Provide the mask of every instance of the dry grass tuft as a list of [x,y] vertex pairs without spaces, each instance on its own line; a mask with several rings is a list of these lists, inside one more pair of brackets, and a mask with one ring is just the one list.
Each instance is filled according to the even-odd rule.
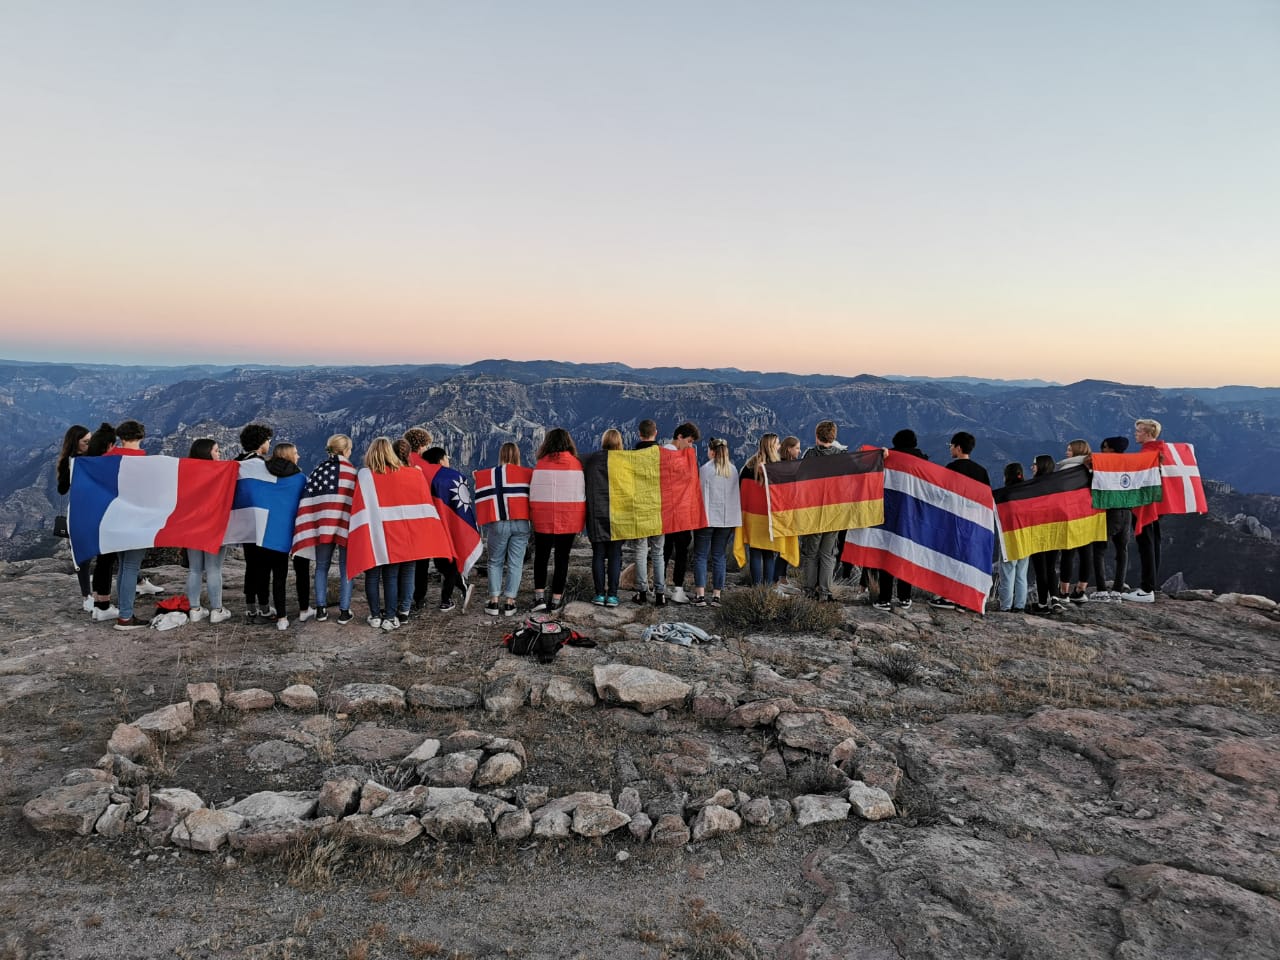
[[739,630],[778,633],[805,633],[828,634],[841,625],[843,620],[840,604],[820,602],[798,596],[779,596],[770,587],[761,586],[743,590],[737,590],[724,594],[718,613],[718,622],[722,627]]

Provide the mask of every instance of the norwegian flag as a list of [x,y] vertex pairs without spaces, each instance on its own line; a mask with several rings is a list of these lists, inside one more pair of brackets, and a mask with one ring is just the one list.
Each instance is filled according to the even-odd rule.
[[529,520],[529,496],[532,468],[511,464],[503,464],[496,467],[474,471],[473,475],[475,487],[475,518],[479,525],[508,520]]
[[358,473],[348,535],[347,577],[352,580],[360,573],[381,565],[437,557],[451,557],[453,552],[448,532],[442,522],[423,474],[418,470],[402,468],[379,475],[363,467]]
[[419,469],[428,479],[432,496],[454,547],[450,555],[465,578],[482,554],[483,545],[477,529],[473,495],[464,475],[452,468],[438,464],[426,463]]
[[1158,441],[1153,444],[1144,444],[1144,449],[1155,447],[1161,452],[1161,472],[1162,500],[1134,510],[1136,529],[1139,533],[1146,525],[1162,516],[1173,514],[1207,514],[1207,505],[1193,445],[1188,443],[1170,443]]
[[333,456],[318,465],[311,474],[304,488],[296,519],[291,553],[314,560],[316,546],[325,543],[346,544],[357,475],[355,467],[346,458]]

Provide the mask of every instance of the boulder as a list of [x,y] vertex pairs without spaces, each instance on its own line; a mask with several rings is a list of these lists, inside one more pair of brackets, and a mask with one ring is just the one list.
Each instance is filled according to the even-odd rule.
[[210,682],[200,682],[186,684],[186,696],[192,707],[194,713],[197,717],[219,713],[222,707],[222,700],[221,693],[217,684]]
[[340,713],[374,712],[381,711],[402,711],[405,706],[404,692],[397,687],[387,684],[351,683],[330,692],[326,701],[329,710]]
[[295,684],[287,687],[280,692],[280,702],[285,706],[293,710],[313,712],[319,708],[319,696],[311,686],[304,684]]
[[842,798],[828,795],[803,795],[795,798],[792,802],[797,826],[804,827],[819,823],[845,820],[849,814],[852,805]]
[[788,698],[769,698],[745,703],[732,709],[724,718],[725,725],[737,728],[749,728],[767,726],[773,723],[784,709],[791,710],[796,709],[795,703]]
[[268,740],[249,749],[245,755],[252,766],[270,770],[280,770],[306,760],[307,752],[299,747],[281,740]]
[[337,749],[342,755],[364,763],[380,763],[397,761],[422,744],[422,734],[404,729],[382,727],[372,723],[366,723],[358,726],[338,742]]
[[424,740],[400,761],[400,766],[413,766],[433,758],[439,753],[441,742],[433,737]]
[[494,713],[508,713],[521,707],[527,699],[530,691],[530,681],[520,674],[508,674],[499,677],[485,685],[483,696],[484,710]]
[[832,710],[815,709],[804,711],[786,712],[779,715],[775,723],[779,741],[787,746],[829,756],[832,750],[848,737],[861,741],[865,740],[847,717]]
[[492,735],[473,729],[463,729],[450,734],[442,739],[440,749],[442,753],[448,753],[467,750],[483,749],[494,739]]
[[357,813],[368,814],[383,804],[392,794],[392,790],[374,781],[370,780],[365,782],[362,787],[359,805]]
[[522,773],[523,765],[520,760],[514,753],[502,752],[495,754],[484,761],[475,774],[473,784],[478,787],[489,787],[503,784]]
[[130,808],[129,803],[110,803],[95,823],[94,832],[106,838],[115,838],[123,835],[128,823]]
[[405,845],[423,834],[423,826],[417,817],[409,814],[398,814],[377,818],[356,814],[340,820],[339,829],[341,836],[355,842],[373,846],[388,847],[397,847]]
[[226,842],[230,833],[243,825],[245,818],[226,810],[214,810],[203,808],[189,813],[173,830],[171,840],[176,846],[204,852],[212,852]]
[[895,817],[896,811],[892,800],[886,791],[856,780],[849,788],[846,795],[855,812],[863,819],[874,821]]
[[336,780],[328,780],[321,787],[317,801],[317,816],[331,816],[340,819],[356,811],[359,805],[361,793],[361,785],[357,780],[348,777]]
[[660,816],[652,828],[649,835],[649,842],[655,845],[675,847],[682,846],[690,841],[690,831],[683,818],[675,814],[665,814]]
[[234,691],[226,695],[225,702],[227,706],[238,711],[246,712],[270,709],[275,706],[275,697],[271,692],[262,688],[250,688],[242,690]]
[[561,811],[539,818],[533,817],[533,835],[544,838],[553,839],[566,838],[570,836],[571,830],[571,819],[568,813]]
[[593,837],[603,836],[628,824],[631,818],[611,806],[602,804],[581,804],[574,809],[572,824],[572,831],[580,836]]
[[253,854],[260,854],[279,850],[310,835],[314,828],[312,823],[291,817],[280,817],[248,821],[228,835],[228,842],[231,848]]
[[650,713],[664,708],[683,704],[693,689],[691,685],[676,677],[650,668],[617,663],[594,666],[593,673],[597,695],[605,701],[625,704],[643,713]]
[[171,704],[137,718],[133,723],[134,727],[146,733],[159,743],[177,742],[185,738],[195,724],[191,702],[184,702],[176,704]]
[[464,787],[470,785],[476,773],[483,754],[481,750],[469,750],[438,756],[424,762],[417,767],[417,773],[423,781],[434,786]]
[[532,833],[533,827],[532,817],[528,809],[521,809],[513,812],[504,813],[498,819],[494,826],[497,839],[510,841],[524,839]]
[[88,782],[69,786],[61,786],[48,789],[30,800],[23,806],[23,816],[34,829],[47,832],[73,832],[80,835],[90,835],[111,802],[112,786],[102,782]]
[[462,687],[416,684],[407,689],[405,696],[409,706],[422,709],[432,709],[451,710],[472,708],[480,703],[479,695]]
[[421,822],[426,833],[437,840],[477,840],[491,835],[492,831],[489,819],[476,803],[467,801],[438,805],[422,815]]
[[716,836],[736,832],[741,828],[742,820],[738,813],[716,804],[708,804],[698,812],[691,824],[691,838],[696,842]]
[[315,812],[317,804],[316,792],[298,791],[280,792],[262,791],[253,794],[232,805],[228,809],[250,821],[273,819],[305,819],[311,817]]
[[577,708],[588,708],[594,706],[596,701],[595,693],[587,684],[562,676],[552,676],[547,682],[541,693],[543,702],[549,705]]
[[648,839],[653,824],[648,815],[642,812],[636,812],[631,818],[627,826],[629,834],[641,843]]
[[155,744],[148,735],[132,724],[121,723],[116,725],[106,747],[109,751],[132,761],[151,759],[155,754]]

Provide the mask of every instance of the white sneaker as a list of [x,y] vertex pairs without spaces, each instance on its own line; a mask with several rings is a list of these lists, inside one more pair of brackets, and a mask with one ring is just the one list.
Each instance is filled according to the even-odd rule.
[[188,613],[189,620],[192,622],[199,622],[209,617],[209,611],[202,607],[198,606],[191,608]]
[[1153,591],[1146,591],[1139,589],[1123,594],[1122,599],[1126,601],[1144,603],[1155,603],[1155,597]]
[[670,591],[669,598],[672,602],[680,604],[688,604],[690,599],[682,586],[677,586],[674,590]]
[[91,613],[95,609],[93,596],[89,595],[83,598],[82,603],[82,609],[87,613]]
[[209,623],[214,624],[222,623],[232,618],[232,612],[224,608],[216,608],[209,612]]
[[298,621],[300,623],[305,622],[315,617],[316,613],[314,608],[309,607],[299,612]]
[[393,617],[381,620],[381,629],[388,632],[400,628],[399,618]]
[[163,593],[166,589],[152,583],[149,578],[144,578],[136,585],[136,594],[153,595]]
[[277,630],[283,631],[287,630],[290,622],[287,617],[282,617],[277,620]]
[[375,629],[380,629],[383,623],[382,618],[372,615],[367,616],[367,623]]
[[119,610],[115,605],[111,605],[104,609],[100,609],[95,606],[91,614],[93,621],[113,621],[119,618]]

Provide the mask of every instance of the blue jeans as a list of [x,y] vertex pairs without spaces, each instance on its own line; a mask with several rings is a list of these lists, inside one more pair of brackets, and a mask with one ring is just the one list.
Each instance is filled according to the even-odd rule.
[[529,520],[501,520],[484,526],[488,559],[488,575],[491,597],[504,596],[510,600],[517,596],[522,575],[524,561],[531,532],[531,525]]
[[653,557],[654,576],[653,591],[658,594],[665,594],[665,535],[661,535],[635,540],[635,581],[637,590],[647,592],[649,588],[648,571],[651,553]]
[[188,602],[193,609],[200,606],[202,574],[207,584],[210,609],[220,609],[222,605],[222,593],[223,589],[222,568],[225,549],[210,553],[187,548],[189,570],[186,589]]
[[999,610],[1021,609],[1025,607],[1027,602],[1027,575],[1030,558],[1025,557],[1016,561],[999,561],[1000,575],[998,587]]
[[328,574],[336,548],[340,580],[339,595],[339,610],[350,610],[353,582],[347,579],[347,546],[331,543],[317,544],[315,548],[316,558],[314,577],[315,603],[319,608],[327,605]]
[[621,570],[622,541],[592,541],[592,567],[593,581],[596,594],[617,597]]
[[773,584],[774,580],[774,573],[775,563],[778,556],[777,552],[749,547],[747,548],[750,576],[752,584],[756,586]]
[[707,586],[707,575],[708,559],[710,558],[712,570],[712,589],[718,592],[724,588],[727,554],[732,547],[736,529],[731,527],[707,527],[694,532],[694,582],[696,588],[703,589]]
[[139,549],[119,552],[119,569],[117,585],[119,617],[124,620],[133,617],[137,584],[141,565],[146,553],[146,549]]
[[365,585],[366,597],[371,615],[380,618],[389,618],[397,615],[401,593],[399,592],[407,577],[408,591],[405,595],[406,600],[411,599],[412,593],[414,566],[412,562],[397,564],[387,564],[378,566],[365,572]]

